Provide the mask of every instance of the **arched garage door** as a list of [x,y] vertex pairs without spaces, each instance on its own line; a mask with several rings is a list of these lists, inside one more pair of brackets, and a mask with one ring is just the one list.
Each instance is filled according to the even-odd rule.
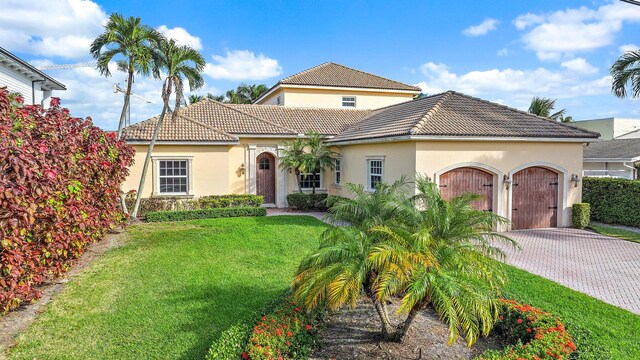
[[512,184],[512,225],[514,229],[523,229],[557,227],[558,193],[558,173],[541,167],[530,167],[517,172],[513,175]]
[[455,197],[468,193],[472,193],[480,195],[482,199],[474,201],[472,204],[474,208],[487,211],[492,211],[493,203],[493,175],[485,171],[475,168],[463,167],[452,170],[440,175],[439,183],[440,191],[444,199],[449,200]]

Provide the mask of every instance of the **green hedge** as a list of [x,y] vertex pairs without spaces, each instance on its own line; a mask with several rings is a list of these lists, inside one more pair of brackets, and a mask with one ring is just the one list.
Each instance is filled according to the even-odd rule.
[[629,226],[640,227],[640,181],[614,178],[583,178],[583,202],[590,204],[591,210],[591,219],[597,221],[610,224],[620,224]]
[[196,219],[217,218],[239,217],[248,216],[266,216],[266,208],[260,207],[238,207],[236,208],[220,208],[180,211],[170,211],[150,212],[146,214],[146,220],[149,222],[157,222],[180,221]]
[[590,203],[575,203],[572,207],[572,223],[575,228],[583,229],[589,225],[590,221]]
[[322,211],[327,211],[327,206],[326,202],[328,195],[324,193],[322,194],[313,194],[297,193],[294,193],[287,195],[287,202],[290,209],[295,210],[307,211],[311,210]]
[[[236,207],[256,207],[261,206],[264,202],[264,198],[262,195],[242,194],[230,194],[228,195],[213,195],[200,197],[195,199],[176,197],[154,197],[141,199],[140,208],[138,212],[138,217],[144,217],[148,212],[167,211],[178,211]],[[132,210],[136,196],[128,196],[126,200],[128,209]]]

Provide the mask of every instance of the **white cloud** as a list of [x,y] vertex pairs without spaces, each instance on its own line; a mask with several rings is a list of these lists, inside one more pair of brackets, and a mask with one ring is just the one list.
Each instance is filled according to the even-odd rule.
[[498,50],[497,55],[501,57],[509,55],[510,51],[506,48],[501,48],[503,49]]
[[561,66],[567,69],[567,70],[575,72],[581,74],[594,74],[598,72],[598,68],[595,67],[590,64],[583,58],[578,58],[566,61],[561,63]]
[[200,38],[192,35],[183,28],[181,27],[168,28],[166,25],[162,25],[156,29],[168,38],[175,39],[178,44],[183,45],[189,46],[196,50],[201,50],[202,46]]
[[71,59],[89,57],[89,46],[93,39],[102,32],[102,27],[106,21],[107,16],[100,6],[92,1],[69,0],[42,1],[38,0],[4,0],[1,7],[11,11],[0,11],[0,39],[2,39],[2,46],[11,51],[20,52],[41,56],[57,56]]
[[[449,90],[454,90],[489,99],[498,99],[511,106],[526,108],[532,96],[542,96],[557,99],[572,98],[587,95],[610,94],[610,76],[591,78],[586,73],[566,70],[562,71],[555,71],[540,67],[532,70],[502,69],[493,69],[478,71],[473,71],[463,74],[457,74],[451,71],[445,64],[429,62],[422,65],[420,69],[427,79],[417,84],[425,92],[431,94]],[[576,67],[582,62],[578,61],[567,65]],[[588,69],[587,65],[582,64],[584,69]]]
[[226,52],[225,56],[213,55],[212,57],[215,63],[207,63],[204,73],[214,79],[241,80],[262,80],[280,75],[282,71],[282,69],[277,60],[269,58],[262,54],[256,55],[252,52],[248,50],[232,50]]
[[481,23],[463,30],[464,35],[473,37],[487,34],[487,33],[496,29],[499,22],[497,19],[487,18]]
[[536,52],[539,59],[544,60],[558,60],[565,56],[578,52],[588,51],[611,45],[625,22],[640,22],[640,7],[617,1],[600,6],[596,9],[592,9],[585,6],[542,14],[525,14],[517,17],[513,23],[516,28],[523,31],[522,40],[526,47]]
[[626,44],[619,46],[619,48],[618,48],[621,53],[624,53],[628,51],[632,51],[639,50],[640,48],[638,45],[634,44]]

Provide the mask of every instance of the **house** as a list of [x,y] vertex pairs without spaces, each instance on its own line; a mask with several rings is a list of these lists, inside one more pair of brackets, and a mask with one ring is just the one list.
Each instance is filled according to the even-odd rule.
[[[297,190],[296,174],[278,165],[278,159],[287,142],[311,130],[321,132],[339,155],[335,170],[326,170],[317,174],[302,174],[302,187],[307,191],[314,185],[320,191],[343,196],[349,195],[342,186],[347,183],[363,184],[370,192],[379,181],[391,182],[404,175],[425,174],[435,181],[447,198],[469,192],[482,194],[483,198],[474,206],[512,219],[514,228],[571,226],[571,205],[581,200],[581,184],[583,144],[595,141],[599,134],[453,91],[411,100],[419,92],[407,84],[404,102],[397,98],[398,83],[390,80],[377,83],[375,92],[370,92],[370,74],[333,64],[324,66],[323,75],[330,79],[350,79],[341,83],[327,80],[326,84],[340,85],[341,90],[326,89],[314,75],[305,85],[302,75],[309,74],[314,68],[292,76],[305,90],[304,94],[296,93],[298,106],[291,106],[287,81],[280,81],[267,95],[250,105],[233,105],[204,100],[182,109],[176,121],[164,121],[154,150],[151,174],[147,179],[144,196],[173,196],[194,197],[212,194],[242,193],[263,194],[269,206],[286,207],[286,195]],[[158,118],[154,117],[124,129],[125,139],[136,148],[135,164],[124,186],[125,191],[137,188],[148,143]],[[383,98],[388,90],[392,95],[374,109],[355,106],[337,106],[343,94],[355,95],[357,105],[366,94]],[[264,105],[276,94],[283,95],[280,105]],[[322,101],[315,107],[310,107],[316,98],[324,99],[330,93],[334,98],[330,103]]]
[[16,92],[21,94],[26,103],[34,105],[38,104],[47,107],[54,90],[67,90],[64,85],[8,51],[0,46],[0,87],[6,87],[11,92]]
[[574,125],[581,128],[600,133],[602,139],[606,140],[626,138],[640,138],[640,119],[630,118],[619,118],[611,117],[607,118],[577,121],[572,123]]
[[627,139],[616,139],[597,142],[590,144],[584,149],[584,168],[583,175],[591,177],[615,177],[629,179],[638,179],[636,166],[640,161],[640,138],[631,138]]

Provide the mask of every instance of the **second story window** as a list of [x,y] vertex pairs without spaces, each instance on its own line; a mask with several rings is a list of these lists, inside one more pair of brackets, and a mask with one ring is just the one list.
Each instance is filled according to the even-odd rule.
[[276,101],[277,101],[277,105],[282,105],[281,98],[281,96],[277,96]]
[[356,97],[354,96],[343,96],[342,99],[342,106],[345,107],[356,107]]

